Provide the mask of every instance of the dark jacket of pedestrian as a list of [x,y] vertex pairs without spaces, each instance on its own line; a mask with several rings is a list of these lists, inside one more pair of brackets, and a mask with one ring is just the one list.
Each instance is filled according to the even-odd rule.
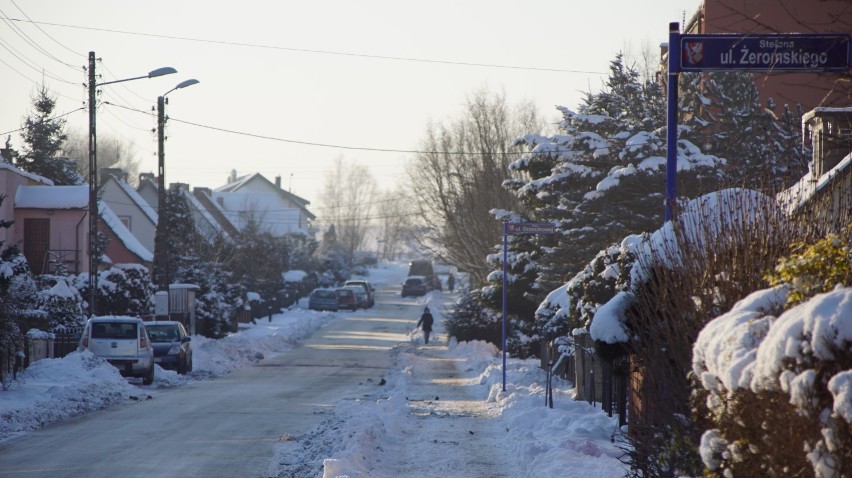
[[434,321],[433,317],[431,313],[427,307],[426,307],[418,322],[417,321],[416,327],[420,327],[425,332],[431,332]]
[[416,325],[416,327],[420,327],[423,331],[425,344],[428,344],[434,320],[432,315],[427,306],[424,311]]

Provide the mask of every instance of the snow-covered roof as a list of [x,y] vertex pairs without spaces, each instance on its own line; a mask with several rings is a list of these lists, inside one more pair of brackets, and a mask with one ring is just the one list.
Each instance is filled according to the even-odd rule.
[[230,192],[238,190],[253,179],[257,177],[267,180],[259,173],[251,173],[236,178],[236,180],[228,183],[213,190],[215,192]]
[[99,214],[101,218],[129,251],[137,255],[142,261],[153,262],[153,253],[143,246],[139,241],[126,227],[114,212],[103,202],[99,202]]
[[26,178],[31,180],[37,182],[47,185],[54,185],[53,181],[49,179],[42,176],[26,172],[15,166],[9,163],[0,160],[0,169],[7,170]]
[[112,178],[121,189],[143,212],[155,225],[158,219],[158,213],[136,190],[125,181],[120,179],[113,175]]
[[14,203],[16,208],[51,209],[84,209],[88,207],[89,193],[89,187],[85,185],[63,186],[30,186],[22,185],[17,188]]
[[852,164],[852,153],[850,153],[833,168],[818,178],[814,178],[813,172],[810,171],[791,187],[786,190],[782,191],[776,195],[776,200],[789,214],[794,212],[830,183],[834,177],[847,168]]
[[286,282],[298,282],[304,279],[307,275],[306,271],[300,270],[290,270],[282,273],[282,279]]
[[[203,204],[188,190],[183,190],[184,195],[191,206],[198,211],[217,233],[224,236],[225,232],[224,229],[220,223],[213,216]],[[213,202],[214,206],[215,202]]]

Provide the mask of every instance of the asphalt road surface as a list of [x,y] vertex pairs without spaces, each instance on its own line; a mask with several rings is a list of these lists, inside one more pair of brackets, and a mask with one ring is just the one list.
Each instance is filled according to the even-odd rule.
[[265,477],[276,475],[273,463],[277,443],[307,432],[321,422],[339,400],[360,398],[374,391],[383,374],[392,366],[391,347],[406,339],[406,333],[412,329],[421,308],[410,300],[399,300],[398,289],[379,291],[375,307],[364,313],[353,314],[342,312],[342,318],[324,327],[292,350],[213,380],[194,382],[176,389],[150,391],[140,388],[141,402],[122,405],[76,418],[0,443],[0,477]]

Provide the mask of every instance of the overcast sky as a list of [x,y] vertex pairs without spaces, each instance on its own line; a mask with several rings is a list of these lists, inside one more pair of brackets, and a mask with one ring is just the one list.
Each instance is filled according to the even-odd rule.
[[[42,80],[58,97],[57,115],[83,108],[67,116],[69,129],[87,132],[85,67],[89,50],[102,60],[96,69],[103,81],[136,77],[161,66],[174,66],[178,74],[105,86],[99,99],[115,104],[98,107],[97,137],[112,136],[132,143],[143,172],[157,172],[156,116],[152,111],[158,97],[186,79],[197,78],[201,83],[169,94],[166,158],[166,180],[216,188],[224,183],[232,168],[239,174],[259,172],[312,202],[318,215],[319,195],[326,173],[337,156],[369,167],[383,189],[391,189],[411,154],[368,150],[416,150],[428,123],[445,121],[460,116],[466,97],[478,89],[504,90],[511,103],[532,99],[547,119],[556,119],[555,105],[576,107],[585,91],[598,91],[612,59],[619,50],[657,49],[667,38],[667,23],[691,17],[701,0],[613,0],[592,2],[575,0],[435,0],[427,2],[385,0],[280,2],[249,0],[222,2],[217,0],[145,1],[0,0],[0,134],[19,128],[31,105],[30,95]],[[352,149],[305,145],[297,142],[344,146]],[[22,142],[13,132],[12,145],[19,150]]]

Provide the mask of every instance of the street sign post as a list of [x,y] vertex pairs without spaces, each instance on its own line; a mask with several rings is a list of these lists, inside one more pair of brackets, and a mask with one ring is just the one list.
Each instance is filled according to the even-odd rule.
[[508,255],[507,251],[508,247],[508,235],[526,235],[553,234],[557,233],[555,224],[547,222],[519,222],[511,223],[504,220],[503,227],[503,262],[502,289],[502,390],[506,392],[506,349],[507,327],[507,283],[508,279],[507,268]]
[[671,22],[669,26],[669,37],[667,101],[667,169],[665,211],[665,221],[671,220],[676,197],[677,151],[677,129],[678,73],[683,72],[726,71],[731,70],[773,72],[819,72],[824,71],[847,72],[852,64],[852,42],[849,34],[769,34],[753,35],[731,34],[679,34],[679,22]]

